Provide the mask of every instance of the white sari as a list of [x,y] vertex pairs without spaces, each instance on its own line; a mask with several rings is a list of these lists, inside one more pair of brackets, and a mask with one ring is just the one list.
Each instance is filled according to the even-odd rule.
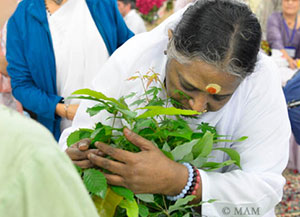
[[[56,64],[56,80],[58,95],[66,98],[73,92],[78,89],[84,88],[89,86],[90,82],[95,76],[109,56],[106,46],[96,26],[88,8],[85,0],[69,0],[64,4],[55,12],[50,16],[48,13],[48,20],[52,38]],[[70,120],[63,119],[61,123],[61,131],[72,124]],[[66,103],[71,104],[79,103],[78,100],[73,99],[69,100],[67,98]]]

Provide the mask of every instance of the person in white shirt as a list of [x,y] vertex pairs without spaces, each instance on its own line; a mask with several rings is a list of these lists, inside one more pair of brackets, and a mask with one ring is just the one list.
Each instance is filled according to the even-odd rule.
[[[126,43],[108,60],[95,80],[92,88],[110,97],[119,98],[133,92],[144,93],[139,80],[124,82],[137,71],[145,74],[150,68],[160,75],[160,80],[165,81],[169,96],[182,103],[185,108],[201,112],[208,110],[196,119],[187,119],[192,128],[203,122],[209,123],[217,129],[218,134],[234,140],[247,135],[248,139],[240,143],[234,142],[224,142],[213,147],[233,148],[240,154],[242,170],[230,165],[218,171],[209,172],[199,169],[201,179],[194,203],[211,199],[218,199],[214,203],[202,203],[202,216],[216,217],[221,216],[254,216],[275,217],[274,207],[281,200],[285,178],[281,175],[288,162],[289,140],[291,131],[285,102],[277,67],[271,58],[259,52],[262,33],[258,20],[246,4],[233,0],[202,0],[174,14],[152,31],[133,38]],[[71,159],[77,159],[81,152],[82,160],[73,163],[93,164],[114,172],[106,175],[108,183],[127,187],[136,193],[153,193],[174,196],[179,194],[187,183],[188,173],[184,166],[169,159],[149,141],[142,138],[127,129],[123,131],[129,141],[142,149],[137,153],[126,152],[101,143],[97,146],[101,151],[119,161],[114,161],[95,155],[88,155],[74,147],[66,149]],[[112,120],[104,113],[91,117],[85,111],[95,103],[87,102],[80,105],[71,128],[64,131],[60,141],[62,146],[69,133],[80,128],[91,128],[99,121],[105,124]],[[213,151],[211,160],[222,163],[230,158],[219,151]],[[209,84],[216,84],[221,88],[215,92],[210,92]],[[181,91],[190,97],[182,99],[175,90]]]
[[143,20],[135,8],[135,2],[132,0],[119,0],[117,1],[119,10],[123,17],[126,24],[131,31],[136,34],[142,33],[147,31]]

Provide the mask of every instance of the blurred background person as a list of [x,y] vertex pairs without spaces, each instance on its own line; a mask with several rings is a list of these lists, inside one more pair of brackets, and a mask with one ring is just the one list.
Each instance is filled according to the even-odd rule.
[[290,68],[293,69],[297,68],[297,61],[300,57],[300,22],[298,12],[299,12],[300,0],[282,0],[282,12],[275,12],[269,17],[267,25],[267,39],[272,49],[277,49],[281,51],[282,55],[288,62]]
[[136,11],[135,6],[135,1],[133,0],[118,0],[117,2],[119,10],[123,17],[126,24],[130,30],[136,34],[140,33],[145,32],[147,31],[145,25],[145,24],[139,13]]
[[95,207],[79,175],[68,156],[59,149],[53,137],[46,128],[34,121],[21,115],[0,104],[0,183],[0,199],[1,203],[0,208],[0,216],[15,217],[65,217],[69,216],[76,217],[98,217]]
[[[5,19],[10,15],[3,12],[12,10],[15,6],[14,5],[10,5],[4,4],[2,10],[0,11],[4,13],[2,13],[0,18],[1,22],[0,26],[4,25],[3,26],[2,31],[0,27],[0,104],[4,104],[4,105],[23,113],[22,105],[13,97],[11,89],[10,80],[10,79],[7,72],[7,61],[5,57],[6,49],[6,26],[7,22],[5,22]],[[14,2],[14,1],[9,2],[12,3],[18,3],[19,1]]]
[[9,64],[7,70],[11,78],[13,94],[22,104],[25,108],[37,114],[37,120],[49,129],[58,141],[62,130],[70,125],[78,106],[79,100],[66,99],[73,91],[89,86],[89,81],[93,79],[110,55],[127,40],[134,35],[128,28],[118,10],[116,1],[106,0],[23,0],[18,6],[15,12],[9,20],[7,28],[7,52],[6,57]]
[[259,0],[259,2],[257,6],[254,11],[254,12],[257,16],[261,25],[263,35],[262,38],[263,40],[267,40],[267,35],[266,37],[267,31],[267,22],[269,17],[273,12],[277,11],[281,11],[281,0]]

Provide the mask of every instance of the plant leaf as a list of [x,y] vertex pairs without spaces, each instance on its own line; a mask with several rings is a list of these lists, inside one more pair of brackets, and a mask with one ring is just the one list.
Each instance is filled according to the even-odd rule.
[[126,107],[121,103],[115,99],[114,98],[110,98],[104,95],[103,93],[99,92],[86,88],[84,89],[80,89],[73,92],[72,95],[87,95],[95,98],[100,100],[104,100],[112,102],[116,104],[121,108],[125,108],[126,110]]
[[145,205],[139,204],[138,205],[139,211],[139,215],[142,217],[147,217],[149,214],[149,210]]
[[197,140],[193,140],[190,142],[188,142],[182,145],[177,146],[176,148],[171,151],[171,152],[173,156],[175,161],[177,161],[182,160],[184,156],[185,156],[191,152],[195,144],[197,144],[199,142],[198,138]]
[[135,196],[142,201],[149,203],[154,203],[154,195],[152,194],[136,194]]
[[201,168],[206,161],[207,163],[207,158],[200,156],[197,157],[197,158],[189,162],[197,168]]
[[183,157],[182,161],[185,162],[189,162],[193,161],[193,153],[191,152],[189,153]]
[[98,104],[94,106],[90,108],[89,108],[86,110],[89,114],[91,117],[97,114],[101,111],[108,108],[108,106],[102,104]]
[[226,166],[230,165],[235,163],[235,161],[231,160],[227,160],[227,161],[219,163],[213,162],[207,162],[202,165],[202,169],[206,171],[212,171],[223,167]]
[[177,200],[174,205],[171,205],[168,210],[169,214],[170,213],[174,211],[177,210],[188,203],[189,202],[193,200],[196,196],[192,195],[188,195],[190,196],[187,196],[183,198]]
[[170,152],[171,150],[167,142],[165,142],[162,148],[163,151]]
[[147,107],[139,108],[137,109],[145,109],[149,110],[145,112],[137,117],[137,119],[145,118],[150,117],[154,117],[160,115],[195,115],[202,114],[198,112],[193,110],[188,110],[178,109],[174,107],[164,108],[166,107],[158,106],[145,106]]
[[166,152],[168,151],[161,150],[165,156],[172,160],[173,162],[174,160],[174,158],[171,152]]
[[130,190],[124,187],[118,186],[111,186],[111,189],[117,194],[125,198],[130,201],[134,201],[134,193]]
[[199,156],[203,157],[207,157],[211,152],[213,147],[213,135],[210,131],[206,131],[206,132],[203,137],[199,140],[198,140],[199,142],[194,146],[192,151],[195,159],[196,158]]
[[139,208],[135,200],[131,201],[126,200],[122,200],[119,205],[121,208],[125,208],[126,210],[126,212],[128,217],[138,217],[139,212]]
[[86,187],[88,191],[94,194],[103,198],[105,197],[105,194],[107,190],[107,182],[105,176],[99,171],[95,169],[88,169],[84,171],[83,180]]
[[103,199],[98,196],[94,195],[92,197],[94,203],[98,212],[99,216],[104,217],[114,217],[116,209],[116,208],[118,205],[123,199],[124,198],[120,196],[115,193],[109,188],[108,187],[107,192],[105,198]]
[[235,164],[241,169],[240,161],[240,157],[239,153],[235,150],[230,148],[214,148],[214,150],[219,150],[225,152],[231,159],[231,160],[235,161]]
[[236,140],[232,140],[222,139],[216,139],[215,142],[232,142],[232,143],[245,141],[245,140],[249,138],[246,136],[244,136]]
[[67,139],[67,146],[69,147],[74,144],[80,140],[85,138],[89,138],[91,134],[94,131],[90,129],[81,128],[83,129],[80,129],[71,133]]

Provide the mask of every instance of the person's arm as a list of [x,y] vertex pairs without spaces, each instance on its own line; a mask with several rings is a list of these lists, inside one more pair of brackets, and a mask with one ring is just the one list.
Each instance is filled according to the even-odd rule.
[[0,73],[5,76],[8,76],[7,70],[7,66],[8,64],[4,55],[0,55]]
[[14,97],[21,102],[23,106],[31,111],[35,112],[36,114],[45,118],[55,120],[57,117],[55,112],[57,104],[63,98],[54,94],[48,93],[42,89],[38,88],[33,79],[26,58],[26,52],[24,46],[24,42],[21,38],[22,35],[18,26],[18,21],[13,15],[8,22],[7,29],[7,51],[6,56],[8,63],[7,69],[8,73],[11,78],[11,83]]

